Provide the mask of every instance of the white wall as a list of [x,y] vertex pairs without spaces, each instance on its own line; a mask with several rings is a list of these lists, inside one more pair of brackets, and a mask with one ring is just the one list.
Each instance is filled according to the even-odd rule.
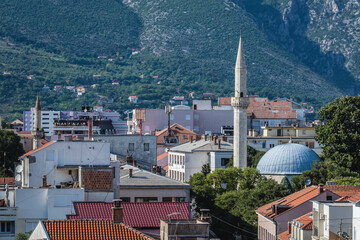
[[230,159],[232,157],[233,153],[234,152],[211,152],[210,155],[211,156],[210,163],[210,167],[211,171],[213,171],[218,168],[222,168],[225,169],[226,165],[222,166],[221,164],[221,160],[222,158],[226,158]]
[[110,144],[102,142],[73,141],[69,142],[63,141],[59,142],[56,142],[47,147],[32,154],[36,159],[35,163],[29,163],[29,170],[23,160],[22,164],[24,169],[23,173],[26,177],[28,169],[29,173],[29,186],[23,181],[22,185],[29,187],[38,187],[42,186],[42,176],[47,174],[47,184],[56,185],[62,182],[72,181],[71,175],[68,174],[68,170],[60,170],[55,167],[60,166],[76,166],[80,165],[93,166],[101,165],[110,166]]
[[353,233],[352,231],[353,240],[360,240],[360,203],[356,204],[353,204],[353,209],[352,207],[353,215]]
[[[156,150],[157,148],[156,144],[157,138],[156,136],[147,135],[143,136],[129,135],[103,135],[101,136],[94,136],[94,140],[100,139],[105,142],[110,143],[110,149],[111,153],[114,153],[122,156],[126,156],[127,152],[132,156],[134,160],[139,161],[146,163],[151,166],[152,164],[156,164],[156,158],[157,154]],[[134,151],[128,151],[129,143],[134,143]],[[144,151],[144,146],[145,142],[149,144],[149,151]]]
[[17,217],[18,218],[17,225],[17,232],[25,233],[29,231],[31,226],[34,227],[39,220],[55,220],[66,219],[66,214],[74,213],[72,201],[84,201],[84,189],[66,189],[38,188],[36,189],[26,188],[15,190],[16,197]]

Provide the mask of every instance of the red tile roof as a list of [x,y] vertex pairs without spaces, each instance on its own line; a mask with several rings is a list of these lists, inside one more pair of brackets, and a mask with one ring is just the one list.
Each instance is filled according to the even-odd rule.
[[[292,110],[292,103],[288,101],[270,101],[266,98],[254,97],[249,97],[250,103],[247,109],[247,114],[253,114],[254,118],[282,119],[296,119],[297,113],[296,115],[296,110]],[[218,100],[218,106],[225,105],[231,105],[231,97],[220,97]]]
[[355,195],[360,192],[360,185],[351,186],[335,185],[324,185],[323,188],[328,190],[332,192],[341,197],[351,197]]
[[[175,219],[189,219],[189,204],[186,202],[152,202],[142,203],[124,202],[120,204],[123,208],[124,215],[123,219],[125,224],[132,227],[141,228],[160,228],[160,219],[168,219],[168,215],[179,211],[180,215],[174,215],[170,218]],[[114,205],[114,203],[104,202],[74,202],[75,215],[67,215],[67,219],[112,219],[112,208]]]
[[19,135],[30,135],[33,133],[30,131],[17,131],[16,133]]
[[360,191],[359,193],[350,198],[349,201],[354,202],[352,203],[356,203],[360,201]]
[[309,216],[313,213],[311,212],[308,213],[296,219],[296,221],[300,222],[301,224],[302,222],[302,226],[299,228],[307,230],[312,230],[313,226],[312,222],[312,218]]
[[[286,211],[281,212],[278,214],[273,213],[272,208],[273,205],[277,205],[286,206],[290,209],[306,202],[319,195],[319,186],[310,186],[292,194],[258,208],[256,211],[257,213],[262,215],[273,219],[281,214]],[[337,195],[341,198],[351,197],[360,192],[360,185],[356,186],[331,185],[323,185],[323,189],[331,192]]]
[[274,218],[281,214],[281,213],[276,215],[272,210],[272,206],[275,205],[284,205],[289,207],[289,209],[290,209],[303,203],[313,198],[319,194],[319,190],[317,186],[311,186],[289,195],[285,197],[270,203],[258,208],[256,211],[257,213],[270,218]]
[[113,224],[112,220],[106,220],[53,220],[43,221],[44,226],[48,235],[51,240],[70,240],[68,239],[85,240],[114,239],[121,240],[154,240],[152,238],[139,231],[132,228],[122,223],[118,224]]
[[0,180],[0,184],[4,184],[5,181],[5,184],[14,183],[15,181],[14,177],[4,177],[6,178],[1,177]]
[[[179,124],[176,123],[172,125],[171,124],[170,128],[172,131],[172,132],[174,135],[179,137],[179,142],[182,143],[189,141],[191,136],[195,139],[196,137],[196,133],[186,128]],[[166,128],[154,134],[158,137],[157,140],[157,144],[164,144],[164,140],[163,136],[167,135],[168,133],[168,129]],[[183,136],[187,136],[186,137],[184,140]]]
[[23,158],[32,154],[51,145],[55,142],[51,141],[46,143],[45,144],[38,148],[30,151],[21,156],[20,158]]
[[291,235],[288,231],[288,230],[282,233],[277,235],[277,238],[281,240],[290,240],[288,239],[292,236]]

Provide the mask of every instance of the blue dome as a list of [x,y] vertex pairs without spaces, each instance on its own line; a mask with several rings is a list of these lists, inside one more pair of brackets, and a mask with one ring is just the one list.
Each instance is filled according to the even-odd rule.
[[293,175],[300,174],[307,170],[311,170],[314,161],[319,160],[318,155],[314,151],[307,147],[299,144],[290,143],[286,144],[279,145],[271,149],[267,152],[264,155],[260,160],[257,167],[261,174],[266,174]]

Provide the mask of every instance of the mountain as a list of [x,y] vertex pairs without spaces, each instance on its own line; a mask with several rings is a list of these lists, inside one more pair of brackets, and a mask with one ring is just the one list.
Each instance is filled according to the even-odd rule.
[[[248,71],[248,90],[250,94],[273,97],[278,96],[291,97],[298,101],[321,106],[337,97],[349,94],[359,94],[359,71],[356,67],[359,54],[358,27],[356,17],[360,9],[358,1],[332,0],[221,0],[196,1],[192,0],[106,0],[102,1],[88,0],[35,0],[21,1],[3,0],[0,4],[0,71],[12,74],[0,76],[0,113],[11,117],[20,117],[19,112],[34,105],[36,93],[40,93],[46,107],[63,108],[79,108],[81,104],[100,104],[112,109],[122,111],[136,107],[160,107],[173,95],[186,95],[194,90],[199,96],[204,92],[213,92],[218,95],[229,96],[233,95],[234,69],[236,53],[241,29],[243,38]],[[88,92],[80,97],[64,88],[60,91],[52,91],[54,85],[69,86],[87,86]],[[131,105],[126,99],[131,95],[138,95],[141,100],[138,105]],[[94,83],[100,84],[95,88],[89,88]],[[34,79],[28,79],[27,75],[34,75]]]

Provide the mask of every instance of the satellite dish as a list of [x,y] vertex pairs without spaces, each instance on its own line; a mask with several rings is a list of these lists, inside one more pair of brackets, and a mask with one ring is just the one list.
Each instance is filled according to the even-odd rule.
[[21,178],[20,174],[17,174],[15,177],[15,181],[20,182]]
[[311,184],[311,180],[312,179],[308,178],[304,180],[304,182],[306,186],[310,186]]
[[18,165],[16,168],[16,173],[19,173],[23,171],[23,166],[22,165]]

